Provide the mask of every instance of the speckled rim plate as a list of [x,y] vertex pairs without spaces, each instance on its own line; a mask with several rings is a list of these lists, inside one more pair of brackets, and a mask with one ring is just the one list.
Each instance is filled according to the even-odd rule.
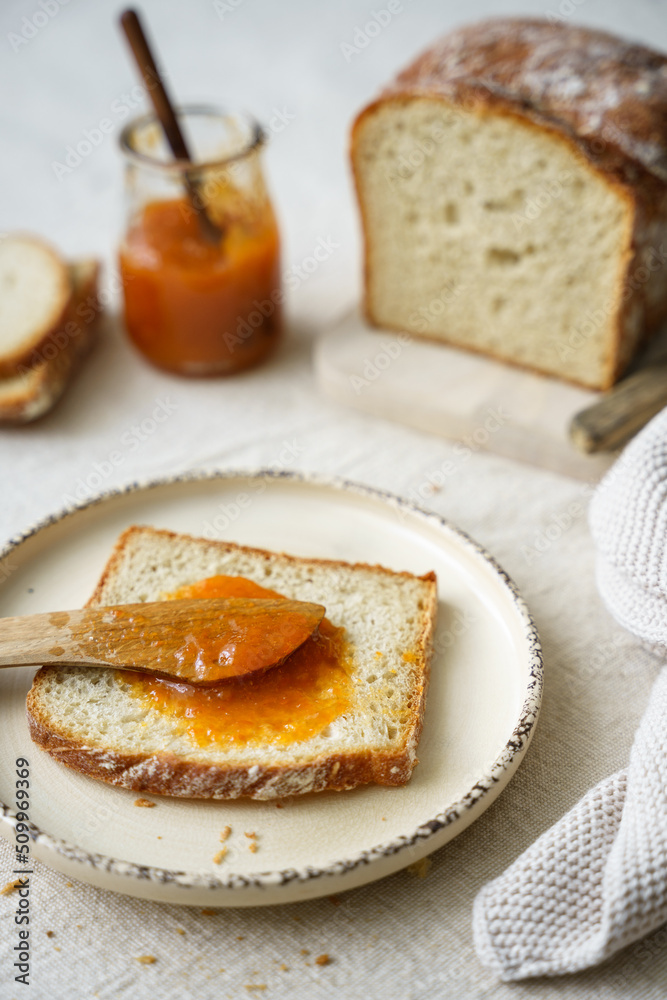
[[[439,579],[439,622],[419,765],[407,787],[393,790],[370,785],[350,792],[297,796],[281,804],[247,802],[218,803],[152,797],[158,809],[134,809],[135,794],[100,783],[63,768],[29,741],[23,703],[34,671],[30,668],[0,672],[0,710],[5,715],[0,735],[0,835],[15,841],[14,760],[23,755],[31,761],[31,853],[48,865],[81,881],[138,897],[195,905],[242,906],[282,903],[321,896],[362,885],[419,860],[459,834],[493,802],[515,772],[532,738],[541,703],[543,676],[541,649],[534,621],[512,581],[484,549],[445,520],[397,498],[360,485],[291,473],[262,470],[254,472],[219,472],[177,476],[127,486],[69,506],[12,539],[0,553],[0,615],[62,609],[82,604],[94,587],[117,533],[131,523],[142,523],[311,556],[359,560],[422,573],[435,568]],[[220,845],[215,833],[229,822],[238,833],[222,866],[211,860]],[[260,851],[249,856],[240,832],[258,829]]]

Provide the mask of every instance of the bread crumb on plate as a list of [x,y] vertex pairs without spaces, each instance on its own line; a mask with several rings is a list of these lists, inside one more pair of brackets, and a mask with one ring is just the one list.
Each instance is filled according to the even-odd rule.
[[147,964],[145,965],[153,964],[157,961],[156,957],[152,955],[141,955],[136,957],[136,960],[141,964]]
[[137,807],[151,808],[156,806],[156,803],[152,801],[145,798],[139,798],[134,801],[134,805]]

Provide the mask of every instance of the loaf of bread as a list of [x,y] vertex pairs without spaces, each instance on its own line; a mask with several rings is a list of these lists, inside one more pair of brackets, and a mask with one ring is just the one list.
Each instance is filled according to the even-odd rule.
[[608,388],[620,377],[644,341],[667,315],[667,57],[597,30],[538,20],[497,18],[457,30],[420,57],[359,115],[353,127],[351,153],[365,237],[365,312],[370,323],[438,340],[596,389]]
[[[323,727],[299,737],[295,730],[302,710],[319,719],[318,704],[331,698],[336,675],[327,672],[320,685],[302,674],[293,707],[279,687],[268,692],[272,708],[267,717],[251,718],[250,731],[242,738],[231,739],[228,729],[202,739],[192,732],[192,720],[134,689],[122,673],[109,669],[45,667],[37,673],[26,704],[32,740],[62,763],[93,777],[135,791],[178,796],[221,799],[242,796],[265,799],[327,789],[344,790],[370,781],[392,786],[406,784],[417,761],[416,751],[421,732],[437,599],[434,573],[419,577],[375,567],[301,558],[135,526],[122,535],[90,603],[107,605],[164,599],[165,592],[220,574],[248,580],[288,597],[322,603],[333,626],[344,628],[351,664],[344,709]],[[262,684],[273,684],[271,675],[289,669],[289,661],[266,672],[235,714],[246,720]]]

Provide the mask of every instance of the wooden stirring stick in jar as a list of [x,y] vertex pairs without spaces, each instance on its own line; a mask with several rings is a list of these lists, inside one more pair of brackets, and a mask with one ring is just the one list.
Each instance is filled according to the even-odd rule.
[[[172,104],[154,59],[137,12],[131,9],[126,9],[121,16],[120,22],[130,46],[147,92],[151,100],[157,117],[161,124],[170,147],[177,160],[191,162],[191,157]],[[199,179],[187,170],[184,175],[184,182],[188,198],[197,216],[203,238],[212,243],[219,243],[223,232],[211,219],[207,213],[199,189]]]
[[316,631],[326,611],[322,605],[284,599],[227,598],[214,599],[174,600],[102,607],[0,619],[0,667],[35,665],[111,667],[142,672],[207,686],[279,665]]

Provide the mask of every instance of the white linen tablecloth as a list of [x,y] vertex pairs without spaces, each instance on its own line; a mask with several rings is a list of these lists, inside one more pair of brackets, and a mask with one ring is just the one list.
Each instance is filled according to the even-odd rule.
[[[285,269],[299,267],[321,238],[330,242],[331,255],[291,293],[291,335],[272,364],[229,381],[191,382],[161,375],[139,361],[111,322],[103,342],[55,413],[33,427],[0,431],[2,539],[63,505],[64,496],[84,496],[138,478],[202,468],[250,468],[273,464],[287,451],[291,468],[343,476],[423,501],[486,545],[516,580],[537,619],[546,658],[546,687],[541,719],[529,755],[502,796],[471,828],[434,855],[425,878],[405,871],[340,897],[281,907],[217,912],[141,902],[75,883],[37,864],[32,890],[33,932],[32,1000],[147,1000],[244,997],[428,1000],[435,998],[659,1000],[667,989],[667,927],[629,948],[601,967],[560,979],[501,984],[475,958],[471,929],[472,898],[598,781],[625,766],[634,733],[661,664],[606,614],[595,588],[592,544],[585,518],[591,487],[484,454],[455,455],[447,442],[342,409],[317,395],[310,363],[313,337],[358,294],[359,241],[344,151],[351,114],[399,67],[439,32],[464,18],[454,3],[403,0],[382,31],[350,54],[357,33],[385,3],[246,0],[188,3],[145,0],[143,6],[178,96],[248,107],[273,127],[267,165],[285,236]],[[4,3],[0,12],[3,87],[2,228],[40,231],[71,255],[94,252],[110,261],[122,220],[120,164],[113,137],[109,136],[60,181],[52,165],[106,116],[120,126],[122,108],[136,102],[133,73],[114,22],[117,4],[52,1],[59,9],[27,39],[24,20],[43,8],[31,1]],[[498,12],[563,13],[667,47],[665,11],[652,0],[577,0],[511,3],[476,0],[465,6],[465,19]],[[0,1000],[18,1000],[25,991],[11,980],[14,896],[0,896]],[[429,495],[428,481],[450,458],[456,466],[440,491]],[[10,880],[11,854],[0,844],[0,885]],[[117,283],[109,267],[105,283],[113,300]],[[160,423],[150,420],[157,405],[169,416]],[[314,956],[327,952],[332,964],[316,966]],[[157,958],[150,966],[136,962],[145,953]]]

